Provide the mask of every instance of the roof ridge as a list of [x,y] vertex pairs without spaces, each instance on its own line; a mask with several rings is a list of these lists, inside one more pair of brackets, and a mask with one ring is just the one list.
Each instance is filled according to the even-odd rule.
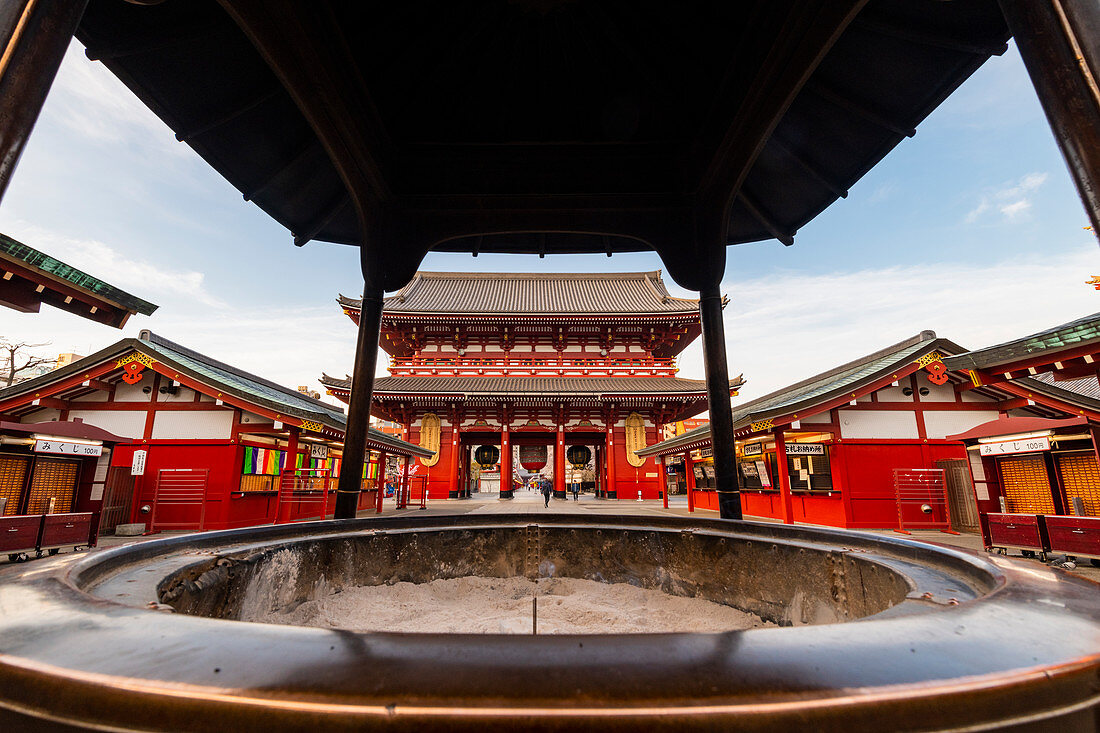
[[925,330],[914,336],[897,343],[802,380],[778,389],[742,404],[738,408],[739,412],[747,410],[769,399],[826,379],[867,364],[881,358],[927,341],[932,342],[940,340],[932,330]]
[[239,377],[250,380],[281,392],[288,396],[294,397],[317,405],[329,410],[342,412],[341,408],[329,404],[298,391],[212,358],[202,353],[181,345],[155,333],[148,329],[144,329],[139,333],[138,342],[143,341],[169,349],[187,357],[227,372]]

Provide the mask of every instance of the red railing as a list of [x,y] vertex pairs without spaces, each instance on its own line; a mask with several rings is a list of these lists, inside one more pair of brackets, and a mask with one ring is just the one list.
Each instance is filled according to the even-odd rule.
[[421,357],[404,357],[390,356],[390,372],[395,375],[416,374],[429,374],[471,376],[505,374],[539,373],[557,375],[562,372],[579,372],[585,376],[619,376],[646,375],[673,376],[678,372],[673,358],[627,359],[604,358],[594,359],[562,358],[529,358]]

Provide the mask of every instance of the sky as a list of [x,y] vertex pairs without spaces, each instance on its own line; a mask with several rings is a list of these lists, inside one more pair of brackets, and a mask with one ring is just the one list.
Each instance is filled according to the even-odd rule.
[[[772,240],[729,248],[723,290],[731,300],[724,313],[730,374],[747,378],[740,399],[751,399],[930,329],[968,348],[986,347],[1099,311],[1100,293],[1084,283],[1100,269],[1094,235],[1015,48],[991,59],[840,201],[799,231],[791,248]],[[292,388],[303,384],[320,391],[319,374],[344,375],[353,363],[356,329],[334,302],[338,293],[357,297],[362,284],[355,248],[316,242],[297,249],[288,233],[217,174],[101,65],[88,60],[74,40],[0,208],[0,231],[160,306],[152,317],[134,316],[122,332],[44,306],[39,315],[0,309],[0,337],[47,345],[35,350],[48,357],[61,352],[91,353],[143,328]],[[595,272],[663,269],[655,253],[573,256],[471,255],[431,253],[422,270]],[[703,378],[701,344],[697,342],[682,355],[680,377]],[[693,297],[667,279],[672,294]]]

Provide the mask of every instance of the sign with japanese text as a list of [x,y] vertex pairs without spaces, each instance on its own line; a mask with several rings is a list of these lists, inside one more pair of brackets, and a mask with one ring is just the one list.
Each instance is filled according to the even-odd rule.
[[91,456],[96,457],[102,455],[102,445],[69,442],[57,440],[41,439],[35,441],[34,451],[38,452],[83,457]]
[[763,443],[757,443],[745,444],[743,447],[743,455],[746,456],[763,455]]
[[147,454],[147,450],[135,450],[133,456],[131,472],[131,475],[136,476],[140,476],[144,475]]
[[800,443],[790,443],[785,445],[785,451],[788,456],[811,455],[825,455],[825,446],[822,444]]
[[310,443],[310,457],[313,459],[326,459],[328,456],[328,447],[326,444]]
[[985,456],[991,456],[1051,450],[1050,437],[1044,436],[1019,440],[980,444],[980,455]]

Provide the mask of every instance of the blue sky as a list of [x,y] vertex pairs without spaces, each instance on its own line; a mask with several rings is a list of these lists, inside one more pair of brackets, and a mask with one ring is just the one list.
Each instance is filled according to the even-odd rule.
[[[1100,267],[1086,217],[1014,46],[988,63],[849,193],[797,234],[793,248],[771,241],[730,248],[724,286],[730,370],[749,379],[744,397],[762,394],[930,328],[971,348],[988,345],[1095,312],[1100,295],[1083,282]],[[321,243],[295,248],[289,235],[215,173],[100,65],[87,60],[74,42],[0,210],[0,230],[162,306],[152,318],[134,317],[123,334],[47,308],[36,316],[0,310],[0,336],[51,344],[39,351],[88,353],[145,328],[290,386],[315,383],[321,371],[342,375],[352,364],[355,330],[333,301],[337,293],[359,294],[358,258],[353,248]],[[487,271],[625,271],[663,268],[656,255],[528,257],[431,254],[423,269]],[[683,357],[681,376],[702,377],[701,353],[697,343]]]

